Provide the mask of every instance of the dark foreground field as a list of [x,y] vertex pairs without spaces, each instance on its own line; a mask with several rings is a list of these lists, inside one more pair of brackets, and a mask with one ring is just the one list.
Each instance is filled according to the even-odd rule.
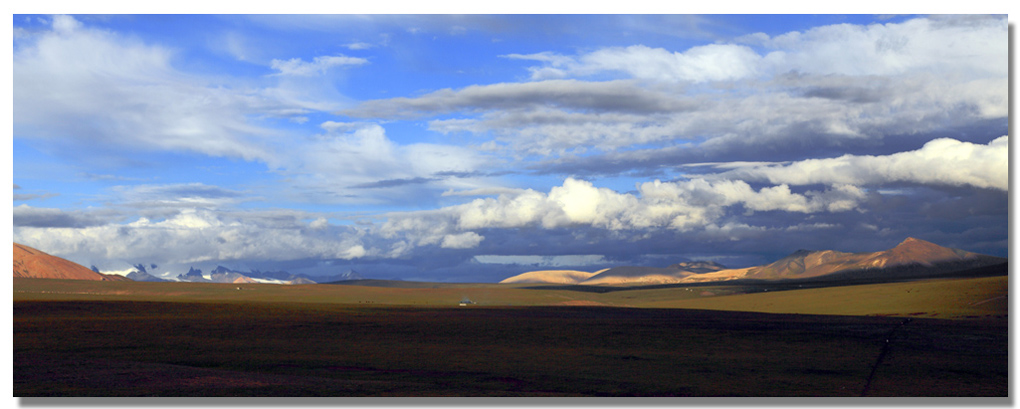
[[893,317],[790,315],[718,311],[598,307],[455,307],[376,306],[312,303],[235,302],[49,301],[14,301],[14,396],[705,396],[1007,396],[1008,373],[1007,319],[953,320]]

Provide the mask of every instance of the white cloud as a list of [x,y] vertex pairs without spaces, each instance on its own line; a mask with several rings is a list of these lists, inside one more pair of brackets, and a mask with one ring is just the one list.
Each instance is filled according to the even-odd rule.
[[468,175],[485,165],[493,165],[494,160],[470,148],[453,145],[422,143],[401,145],[388,138],[385,129],[378,124],[325,122],[320,126],[327,131],[286,152],[287,173],[292,175],[291,188],[321,192],[322,196],[332,196],[330,202],[365,203],[378,203],[391,200],[407,201],[408,189],[424,188],[436,190],[436,194],[452,189],[471,189],[495,187],[483,177],[444,177],[444,173],[462,173]]
[[336,226],[318,231],[311,231],[300,222],[269,224],[261,222],[258,212],[225,213],[199,209],[184,209],[174,216],[163,220],[153,220],[142,218],[126,224],[103,224],[80,227],[15,227],[14,241],[60,256],[95,264],[105,260],[142,260],[159,264],[235,260],[292,260],[305,258],[350,259],[364,257],[370,254],[362,242],[363,233],[356,229]]
[[790,32],[770,38],[764,35],[756,35],[756,41],[773,50],[763,57],[773,72],[780,73],[794,70],[804,73],[854,75],[897,75],[920,71],[942,75],[960,76],[965,79],[1000,77],[1007,75],[1008,62],[1004,54],[1008,48],[1007,23],[1005,16],[990,17],[957,25],[967,16],[947,16],[942,19],[937,17],[912,19],[901,23],[861,25],[842,24],[817,27],[803,32]]
[[245,193],[200,183],[185,183],[187,184],[142,185],[116,186],[111,189],[118,197],[118,203],[128,206],[151,208],[194,208],[198,207],[211,208],[219,208],[238,203],[244,199]]
[[592,52],[574,57],[545,52],[527,55],[515,54],[506,55],[507,58],[541,61],[548,65],[529,68],[533,80],[541,80],[556,78],[589,76],[607,72],[619,72],[635,79],[670,82],[688,82],[697,83],[711,81],[736,80],[757,74],[761,57],[747,46],[728,44],[711,44],[691,48],[683,52],[673,52],[660,48],[653,48],[642,45],[634,45],[626,47],[611,47],[599,49]]
[[328,220],[324,217],[320,217],[309,223],[309,228],[316,230],[320,230],[325,228],[329,226]]
[[[840,24],[817,27],[803,32],[794,31],[771,37],[763,33],[754,33],[737,38],[734,44],[719,43],[692,47],[681,52],[639,45],[624,47],[607,47],[574,56],[566,56],[549,52],[529,54],[507,54],[506,58],[539,61],[545,65],[528,68],[534,80],[589,76],[607,72],[620,72],[636,79],[675,82],[694,82],[727,81],[766,75],[777,75],[792,71],[806,74],[863,76],[870,75],[896,75],[921,71],[938,74],[960,75],[965,80],[1006,76],[1007,61],[1003,53],[1007,48],[1007,22],[1004,16],[970,19],[964,16],[946,16],[930,18],[916,18],[900,23],[862,25]],[[744,44],[760,46],[770,50],[762,56]]]
[[658,114],[637,114],[625,112],[573,112],[564,109],[544,107],[535,107],[530,109],[494,110],[484,113],[477,119],[446,119],[429,121],[429,129],[446,134],[466,132],[482,135],[493,134],[498,141],[505,142],[512,150],[528,154],[550,155],[571,152],[583,152],[590,149],[610,151],[635,144],[659,143],[673,139],[684,139],[690,120],[694,115],[681,112]]
[[[764,48],[763,55],[742,44],[711,44],[678,51],[643,46],[609,47],[569,56],[556,53],[506,54],[501,57],[541,63],[530,68],[534,81],[526,83],[503,83],[434,91],[418,97],[368,101],[341,113],[355,117],[410,118],[444,115],[428,121],[430,130],[447,134],[465,132],[494,140],[480,145],[497,151],[508,150],[515,154],[552,156],[623,150],[636,145],[664,146],[688,143],[714,155],[765,148],[786,149],[806,146],[844,149],[848,146],[874,146],[877,139],[957,127],[1008,116],[1007,38],[1005,19],[991,18],[960,24],[947,16],[946,20],[921,18],[893,24],[828,26],[771,37],[759,33],[738,40]],[[625,78],[611,81],[583,81],[575,78],[607,77]],[[740,88],[714,82],[742,80]]]
[[278,75],[308,76],[325,74],[331,68],[349,65],[359,65],[368,63],[368,59],[338,55],[336,56],[320,56],[316,57],[310,62],[306,62],[299,58],[295,58],[287,60],[280,60],[276,59],[272,60],[270,64],[271,68],[279,71]]
[[352,132],[372,125],[373,124],[362,122],[345,122],[327,121],[320,124],[320,128],[321,128],[329,132],[341,133],[348,132]]
[[70,33],[80,28],[81,28],[81,24],[71,16],[63,15],[57,15],[53,17],[52,26],[55,31],[63,34]]
[[732,207],[739,205],[750,211],[779,211],[799,213],[842,212],[856,209],[866,195],[864,191],[849,185],[840,185],[824,191],[792,192],[787,185],[779,185],[755,190],[745,182],[724,180],[712,182],[702,179],[678,182],[649,182],[638,185],[638,194],[619,193],[610,189],[597,187],[586,181],[569,178],[545,194],[532,190],[490,198],[480,198],[464,204],[427,211],[386,214],[387,220],[376,232],[387,238],[404,238],[409,246],[425,246],[445,243],[454,235],[480,229],[538,227],[546,229],[588,227],[617,232],[639,232],[650,229],[670,229],[682,232],[716,229]]
[[368,49],[374,47],[374,45],[368,43],[360,42],[354,42],[346,44],[343,46],[351,50],[363,50]]
[[580,57],[580,66],[570,70],[580,75],[588,75],[604,71],[618,71],[625,72],[632,78],[661,81],[685,81],[694,82],[721,81],[741,79],[756,74],[761,57],[747,46],[724,44],[711,44],[691,48],[683,52],[670,52],[661,48],[652,48],[640,45],[621,47],[604,48]]
[[[342,56],[319,57],[308,63],[300,59],[274,62],[281,75],[258,78],[274,86],[265,88],[231,87],[216,79],[187,74],[174,68],[175,52],[170,49],[86,26],[67,16],[57,16],[52,30],[16,42],[14,61],[14,88],[15,130],[19,138],[47,139],[64,151],[89,152],[99,146],[104,154],[123,156],[124,151],[184,151],[264,162],[271,170],[294,176],[297,187],[309,191],[325,191],[315,201],[330,200],[351,195],[344,190],[354,185],[395,179],[424,180],[444,171],[471,172],[484,162],[474,150],[450,145],[428,144],[399,145],[388,139],[383,129],[375,124],[324,122],[325,135],[305,137],[273,128],[269,118],[281,117],[303,122],[310,112],[340,108],[346,100],[320,78],[304,76],[339,66],[368,63],[365,59]],[[451,178],[436,183],[437,190],[491,187],[475,179]],[[221,205],[204,197],[192,202],[178,196],[177,206],[205,207]],[[388,198],[365,190],[358,192],[362,202],[399,199],[399,194]],[[152,197],[148,200],[155,204],[164,199]]]
[[757,165],[722,173],[719,177],[738,178],[796,185],[823,184],[844,184],[880,186],[890,183],[901,182],[949,186],[970,186],[1008,191],[1009,174],[1008,151],[1009,136],[1001,136],[985,145],[969,143],[946,138],[932,140],[917,150],[881,156],[866,156],[846,155],[835,158],[804,160],[784,165],[770,166]]
[[280,74],[259,79],[264,86],[185,73],[173,67],[177,54],[171,49],[84,25],[68,16],[56,16],[51,30],[16,41],[14,57],[14,126],[19,137],[50,139],[67,149],[91,149],[98,145],[110,149],[182,151],[260,161],[272,168],[288,167],[301,162],[288,140],[296,136],[274,128],[268,118],[287,118],[299,123],[307,120],[309,112],[339,110],[348,100],[322,78],[311,77],[334,67],[365,64],[365,59],[343,56],[320,56],[308,62],[299,59],[275,60],[272,65]]
[[240,61],[251,62],[257,61],[262,59],[262,50],[258,47],[253,45],[251,40],[235,31],[230,31],[223,34],[219,41],[211,43],[212,47]]
[[474,232],[465,232],[458,234],[450,234],[443,237],[440,247],[452,249],[465,249],[477,247],[480,242],[485,239],[484,237]]
[[52,30],[17,42],[14,55],[14,126],[19,137],[53,138],[86,148],[100,146],[200,152],[217,156],[229,156],[272,162],[273,155],[263,139],[278,133],[252,124],[246,116],[281,108],[272,101],[263,100],[252,90],[237,90],[208,85],[201,79],[175,70],[171,63],[175,53],[171,50],[84,26],[67,16],[56,16]]
[[547,256],[525,255],[480,255],[474,256],[474,260],[480,263],[487,264],[505,264],[528,265],[542,267],[552,267],[577,266],[603,264],[608,263],[603,255],[582,254],[584,255],[567,255]]

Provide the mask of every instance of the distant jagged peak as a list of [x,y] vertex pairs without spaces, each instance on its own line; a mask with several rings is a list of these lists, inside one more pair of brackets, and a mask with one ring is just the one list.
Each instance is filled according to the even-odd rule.
[[145,271],[141,271],[137,269],[125,275],[130,280],[137,281],[157,282],[168,281],[152,275]]
[[708,260],[695,260],[693,261],[687,261],[674,264],[674,265],[689,266],[697,266],[718,267],[724,267],[723,265],[714,261]]
[[819,257],[828,258],[850,254],[834,250],[814,250],[800,249],[779,260],[794,259],[819,258]]
[[349,270],[338,275],[342,280],[356,280],[363,279],[364,277],[356,271],[352,269],[349,269]]

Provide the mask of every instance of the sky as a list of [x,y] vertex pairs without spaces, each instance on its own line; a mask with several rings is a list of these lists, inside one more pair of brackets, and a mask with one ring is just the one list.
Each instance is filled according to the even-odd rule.
[[733,268],[769,263],[800,249],[856,252],[889,249],[909,236],[984,254],[1008,257],[1008,25],[1006,15],[65,15],[14,15],[13,20],[13,241],[107,272],[127,273],[136,264],[157,265],[150,273],[184,274],[189,268],[281,271],[321,276],[353,270],[368,278],[453,282],[495,282],[525,271],[548,269],[596,270],[617,265],[665,266],[687,260],[711,260]]

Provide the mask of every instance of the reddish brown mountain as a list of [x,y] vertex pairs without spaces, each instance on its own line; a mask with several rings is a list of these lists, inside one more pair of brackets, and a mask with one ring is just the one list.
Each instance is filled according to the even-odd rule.
[[933,267],[950,263],[964,263],[978,265],[1001,263],[1005,259],[940,246],[920,239],[908,238],[892,249],[868,253],[844,253],[836,251],[811,251],[801,250],[774,263],[749,269],[741,278],[770,279],[809,278],[823,276],[839,272],[886,269],[906,266]]
[[59,257],[53,256],[33,248],[16,243],[13,244],[13,277],[86,280],[101,281],[131,281],[125,277],[114,275],[106,275],[95,272],[81,265]]
[[872,267],[887,267],[915,263],[928,266],[947,261],[956,261],[980,257],[980,254],[940,246],[930,242],[910,237],[892,249],[875,253],[860,263]]

